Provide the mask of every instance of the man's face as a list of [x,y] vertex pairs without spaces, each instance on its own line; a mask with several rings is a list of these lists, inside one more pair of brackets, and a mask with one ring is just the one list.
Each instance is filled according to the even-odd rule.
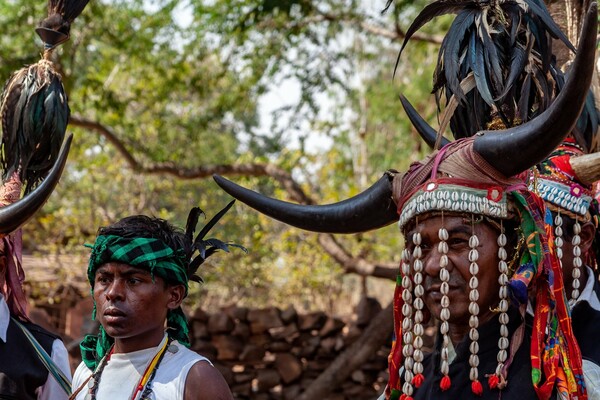
[[152,277],[148,271],[125,264],[112,262],[103,265],[96,270],[94,288],[94,298],[97,309],[97,318],[104,328],[107,334],[115,339],[119,345],[125,344],[121,350],[130,351],[156,346],[163,336],[167,310],[177,308],[183,299],[184,290],[183,285],[173,286],[166,285],[163,279],[156,276]]
[[449,323],[454,324],[468,324],[470,314],[468,310],[470,302],[469,297],[470,289],[468,283],[472,276],[469,270],[470,263],[468,257],[470,249],[469,240],[474,231],[479,240],[479,244],[477,248],[479,255],[478,263],[479,269],[477,276],[478,282],[479,299],[478,303],[480,311],[479,316],[480,323],[484,322],[492,316],[490,308],[494,308],[498,305],[499,297],[499,282],[497,233],[491,226],[484,222],[475,223],[458,216],[444,216],[443,221],[441,216],[435,216],[421,220],[407,235],[407,247],[411,252],[414,248],[412,241],[412,234],[420,231],[422,239],[423,283],[425,291],[423,299],[427,308],[436,319],[440,319],[442,293],[440,291],[441,281],[439,277],[441,254],[438,250],[439,239],[438,234],[440,227],[445,227],[450,235],[447,241],[448,247],[448,262],[447,269],[449,273],[449,304],[450,316]]

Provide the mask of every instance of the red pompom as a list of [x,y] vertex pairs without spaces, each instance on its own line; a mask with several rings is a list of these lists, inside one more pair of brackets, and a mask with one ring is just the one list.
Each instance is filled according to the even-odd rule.
[[483,393],[483,388],[481,384],[478,380],[476,380],[472,382],[471,387],[473,393],[479,396],[481,396]]
[[406,394],[402,394],[399,399],[400,400],[406,400],[408,396]]
[[499,379],[497,375],[493,374],[489,376],[488,380],[488,384],[490,388],[491,389],[495,389],[497,388],[499,383]]
[[445,391],[449,389],[451,385],[451,381],[449,377],[447,375],[443,377],[440,383],[440,387],[442,391]]
[[419,388],[421,386],[425,379],[423,375],[421,374],[417,374],[417,375],[413,377],[412,383],[415,388]]

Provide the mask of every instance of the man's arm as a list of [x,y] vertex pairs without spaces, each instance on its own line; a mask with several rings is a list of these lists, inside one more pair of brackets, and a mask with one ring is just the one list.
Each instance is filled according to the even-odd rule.
[[189,371],[186,379],[185,388],[184,400],[234,400],[231,392],[220,371],[207,362],[203,361],[198,361]]
[[[40,389],[38,393],[38,400],[67,400],[69,396],[65,392],[54,378],[51,373],[48,373],[48,377],[45,384]],[[70,381],[71,379],[71,373],[68,353],[62,341],[58,339],[53,341],[51,359]]]

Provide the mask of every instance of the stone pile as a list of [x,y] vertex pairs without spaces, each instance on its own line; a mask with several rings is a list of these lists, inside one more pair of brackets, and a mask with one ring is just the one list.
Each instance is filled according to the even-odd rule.
[[[352,322],[346,322],[321,312],[299,314],[293,306],[281,310],[277,308],[251,309],[233,306],[222,308],[220,313],[208,314],[199,308],[190,314],[192,349],[214,361],[216,367],[220,369],[237,399],[268,400],[285,400],[294,399],[330,365],[334,359],[361,335],[362,331],[381,308],[375,299],[363,299]],[[387,380],[387,359],[391,337],[390,341],[349,377],[341,387],[325,399],[318,400],[375,399],[382,390]]]

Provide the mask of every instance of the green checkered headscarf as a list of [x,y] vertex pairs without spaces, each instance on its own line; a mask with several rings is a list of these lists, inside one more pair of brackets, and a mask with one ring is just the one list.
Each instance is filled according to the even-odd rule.
[[[186,270],[189,261],[182,249],[175,251],[161,240],[152,238],[125,238],[113,235],[99,235],[92,247],[87,273],[91,287],[92,297],[96,271],[101,265],[111,262],[118,262],[147,270],[154,276],[162,277],[167,283],[184,285],[187,293],[188,289],[188,278]],[[82,353],[82,359],[89,368],[94,370],[97,364],[108,351],[115,340],[107,335],[101,325],[98,336],[88,335],[80,345]],[[168,336],[186,346],[190,345],[188,336],[189,328],[187,320],[182,310],[180,306],[176,309],[168,311],[167,318]],[[92,319],[96,318],[96,305],[94,304]]]

